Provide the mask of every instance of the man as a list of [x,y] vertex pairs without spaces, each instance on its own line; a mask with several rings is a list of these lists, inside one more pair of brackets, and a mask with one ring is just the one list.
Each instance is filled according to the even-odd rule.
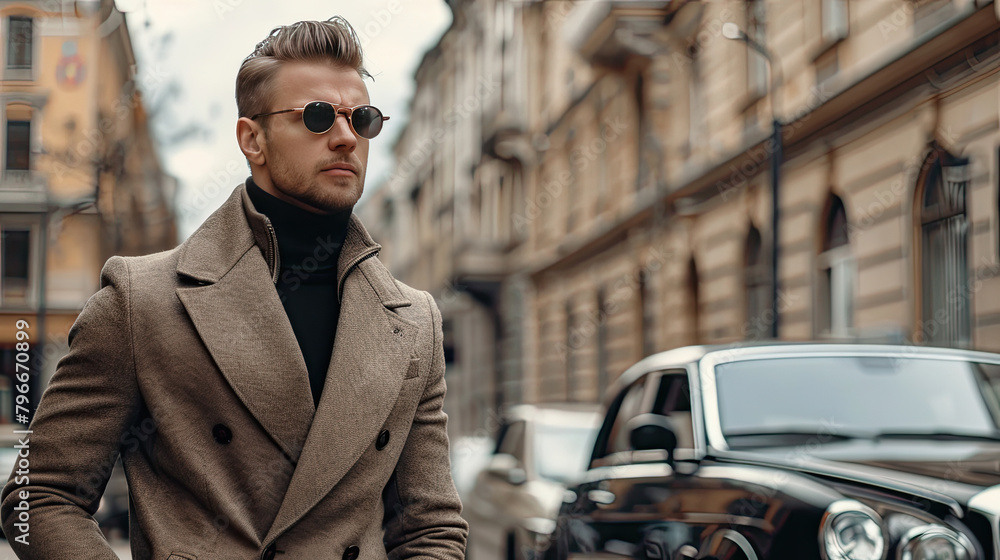
[[[131,548],[136,560],[463,558],[468,529],[451,476],[443,399],[446,393],[440,312],[431,296],[395,280],[377,258],[379,248],[351,210],[363,191],[369,143],[386,120],[369,103],[358,36],[345,20],[337,18],[276,28],[243,63],[237,78],[238,140],[252,174],[178,249],[141,257],[111,257],[102,270],[100,290],[91,297],[69,333],[70,351],[60,362],[30,427],[30,481],[9,480],[1,495],[3,528],[20,559],[115,559],[93,518],[113,464],[120,453],[130,488]],[[19,513],[27,507],[30,531],[18,532]],[[12,539],[28,532],[27,545]]]

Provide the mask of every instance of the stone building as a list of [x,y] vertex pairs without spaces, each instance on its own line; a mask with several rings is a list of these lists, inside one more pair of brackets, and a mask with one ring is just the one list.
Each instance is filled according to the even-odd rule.
[[[648,353],[685,345],[765,339],[841,339],[955,346],[1000,351],[1000,7],[991,0],[535,1],[471,0],[450,2],[456,20],[420,66],[410,125],[396,146],[400,166],[377,210],[393,251],[393,271],[437,295],[449,326],[452,361],[448,388],[462,434],[487,427],[499,406],[515,402],[598,399],[624,369]],[[777,196],[772,188],[773,118],[780,123],[781,138]]]
[[133,255],[169,249],[178,243],[173,207],[176,182],[162,171],[140,92],[141,88],[155,87],[164,77],[137,68],[125,19],[111,0],[72,1],[50,0],[19,0],[0,4],[0,232],[0,423],[12,422],[18,319],[27,321],[33,355],[31,398],[36,403],[59,358],[67,351],[67,333],[88,298],[98,290],[101,267],[112,254]]

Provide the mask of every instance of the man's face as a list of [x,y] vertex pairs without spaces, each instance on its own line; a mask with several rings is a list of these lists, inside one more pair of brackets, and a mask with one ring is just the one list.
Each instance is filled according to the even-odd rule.
[[[255,180],[261,188],[286,201],[311,211],[325,213],[343,210],[355,206],[363,191],[369,145],[369,140],[355,135],[345,115],[339,113],[332,128],[321,135],[310,132],[303,123],[301,110],[258,119],[265,132],[259,140],[264,162],[260,167],[263,176]],[[370,102],[366,86],[357,71],[348,67],[332,65],[328,62],[305,62],[285,62],[273,77],[272,102],[265,112],[304,107],[310,101],[325,101],[341,106],[352,107]]]

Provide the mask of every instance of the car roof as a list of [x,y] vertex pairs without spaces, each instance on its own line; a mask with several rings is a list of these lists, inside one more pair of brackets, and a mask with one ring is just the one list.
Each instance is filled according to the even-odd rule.
[[546,402],[542,403],[518,404],[512,406],[505,411],[504,416],[508,421],[515,420],[529,420],[555,424],[564,424],[597,423],[600,419],[601,407],[599,403],[587,402]]
[[682,366],[689,363],[699,362],[708,356],[723,361],[738,361],[742,359],[757,359],[771,355],[786,356],[790,354],[833,353],[897,357],[946,358],[995,363],[1000,363],[1000,354],[982,351],[914,345],[834,342],[741,341],[728,344],[686,346],[649,355],[625,370],[604,395],[605,400],[612,398],[623,388],[631,384],[648,372]]

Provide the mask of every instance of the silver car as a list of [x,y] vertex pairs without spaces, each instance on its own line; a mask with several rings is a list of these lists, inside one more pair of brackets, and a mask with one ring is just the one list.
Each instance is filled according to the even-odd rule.
[[554,403],[513,406],[506,412],[498,435],[496,447],[486,466],[478,475],[465,506],[464,515],[471,525],[466,557],[471,560],[532,559],[539,542],[550,538],[566,487],[585,471],[601,419],[599,405],[592,403]]

